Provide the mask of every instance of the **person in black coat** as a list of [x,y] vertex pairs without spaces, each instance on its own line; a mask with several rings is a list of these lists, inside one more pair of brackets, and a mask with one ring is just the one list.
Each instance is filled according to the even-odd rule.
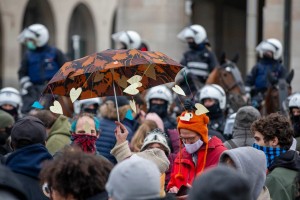
[[43,122],[36,118],[31,116],[27,116],[17,121],[13,127],[11,133],[11,145],[13,149],[12,153],[6,155],[4,159],[4,163],[7,167],[11,169],[17,178],[21,183],[29,199],[40,199],[38,200],[48,199],[43,193],[39,181],[39,175],[43,162],[52,159],[51,155],[48,151],[45,146],[45,142],[47,137],[46,130]]

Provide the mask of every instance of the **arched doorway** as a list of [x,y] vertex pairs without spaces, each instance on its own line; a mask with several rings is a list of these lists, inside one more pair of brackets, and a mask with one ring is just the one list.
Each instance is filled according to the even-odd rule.
[[193,9],[192,24],[200,24],[204,26],[208,34],[208,38],[212,44],[212,46],[218,58],[219,59],[224,51],[230,60],[237,52],[239,55],[239,59],[238,64],[239,68],[244,76],[246,72],[246,41],[246,23],[247,11],[246,7],[247,1],[233,0],[218,0],[214,1],[206,0],[196,1],[194,0]]
[[[45,25],[48,29],[50,37],[49,40],[49,44],[51,45],[55,45],[55,30],[54,19],[53,15],[52,10],[47,0],[42,0],[44,1],[38,0],[29,0],[25,10],[22,26],[20,32],[25,28],[31,25],[32,24],[39,23]],[[22,53],[24,53],[25,49],[26,48],[22,47]]]
[[72,59],[76,59],[95,52],[96,50],[96,38],[94,21],[89,9],[84,5],[85,4],[79,3],[75,8],[72,14],[70,24],[69,22],[68,41],[68,54],[71,60]]

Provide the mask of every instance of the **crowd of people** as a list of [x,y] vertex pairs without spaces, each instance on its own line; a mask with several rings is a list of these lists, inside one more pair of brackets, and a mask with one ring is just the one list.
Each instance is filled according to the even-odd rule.
[[[167,85],[160,85],[151,88],[144,93],[134,96],[137,110],[132,113],[129,99],[125,96],[95,98],[75,101],[73,116],[69,117],[54,113],[49,110],[32,107],[33,102],[37,100],[42,88],[59,68],[65,60],[60,50],[47,44],[49,37],[47,28],[40,24],[34,24],[25,29],[19,36],[20,42],[26,45],[27,49],[19,71],[20,91],[10,86],[0,89],[0,198],[10,200],[16,199],[25,200],[45,199],[62,200],[139,200],[182,199],[195,200],[199,199],[214,200],[289,200],[300,199],[300,94],[295,94],[289,98],[289,117],[276,112],[263,117],[253,103],[239,108],[232,116],[227,113],[228,105],[226,92],[220,85],[204,83],[212,71],[219,64],[213,52],[204,27],[197,25],[192,25],[185,28],[178,34],[178,38],[188,43],[189,49],[184,55],[181,64],[185,66],[182,72],[183,81],[191,80],[187,88],[181,85],[184,91],[191,90],[189,96],[182,101],[181,110],[174,109],[176,96]],[[268,39],[261,42],[257,47],[259,59],[246,80],[247,92],[253,96],[252,100],[259,101],[258,96],[264,96],[268,85],[285,76],[286,72],[280,61],[283,48],[277,39]],[[122,31],[112,35],[116,48],[149,50],[136,31]],[[202,104],[209,112],[199,114],[197,103]],[[231,128],[227,130],[228,122],[232,123]],[[198,81],[202,86],[197,89]]]

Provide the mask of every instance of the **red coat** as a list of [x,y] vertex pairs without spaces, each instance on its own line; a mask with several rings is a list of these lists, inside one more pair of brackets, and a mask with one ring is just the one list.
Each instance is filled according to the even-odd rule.
[[[176,158],[174,164],[171,176],[171,178],[168,184],[167,189],[168,191],[171,187],[175,186],[179,188],[183,185],[187,185],[188,182],[191,186],[195,177],[198,172],[192,159],[192,155],[187,152],[185,148],[182,149],[181,168],[181,174],[183,175],[184,179],[180,180],[182,179],[175,178],[179,171],[179,153],[178,153]],[[224,151],[228,149],[225,147],[220,139],[214,136],[209,140],[208,145],[208,149],[206,163],[204,169],[218,164],[220,155]],[[205,145],[203,145],[198,152],[198,156],[201,153],[205,152]]]

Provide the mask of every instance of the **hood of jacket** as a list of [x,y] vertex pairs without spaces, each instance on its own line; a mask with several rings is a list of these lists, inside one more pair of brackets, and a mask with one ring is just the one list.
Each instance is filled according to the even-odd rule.
[[300,170],[300,159],[299,155],[296,151],[292,150],[290,150],[286,152],[275,158],[271,165],[268,167],[269,171],[271,171],[276,168],[279,167],[280,167],[293,170],[298,171]]
[[252,139],[253,139],[253,136],[250,130],[250,127],[249,129],[239,128],[234,127],[233,130],[233,139],[241,138]]
[[54,123],[51,128],[48,135],[48,139],[53,135],[59,134],[68,136],[69,137],[71,136],[70,131],[70,124],[67,117],[66,117],[62,115],[60,115]]
[[266,178],[267,164],[266,157],[263,151],[258,150],[252,147],[240,147],[233,149],[224,151],[220,157],[220,163],[224,163],[227,156],[229,156],[233,162],[237,170],[241,172],[246,175],[251,187],[251,191],[252,199],[255,200],[257,199],[265,183]]
[[33,144],[35,145],[30,145],[26,147],[24,147],[15,151],[8,156],[5,162],[5,165],[9,167],[13,172],[22,174],[33,178],[38,179],[38,178],[41,168],[42,163],[47,160],[51,160],[52,158],[51,154],[48,151],[44,145],[40,144]]

